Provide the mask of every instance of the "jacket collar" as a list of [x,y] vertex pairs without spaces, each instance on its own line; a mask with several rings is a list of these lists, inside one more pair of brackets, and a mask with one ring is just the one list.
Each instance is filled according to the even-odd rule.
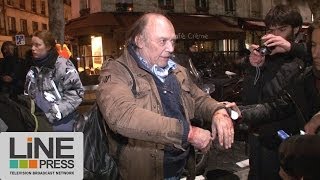
[[33,59],[33,63],[35,67],[36,66],[40,68],[43,68],[54,69],[56,61],[57,61],[58,55],[58,54],[55,48],[51,48],[48,53],[47,56],[41,59]]
[[150,73],[145,70],[141,68],[140,68],[138,64],[130,54],[131,53],[129,53],[127,48],[125,48],[123,53],[122,56],[120,56],[118,60],[122,62],[127,65],[130,70],[135,74],[142,76],[144,76]]

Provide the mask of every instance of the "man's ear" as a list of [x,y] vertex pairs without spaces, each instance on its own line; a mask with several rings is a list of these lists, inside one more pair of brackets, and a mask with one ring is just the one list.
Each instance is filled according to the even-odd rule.
[[145,41],[144,42],[144,37],[141,35],[137,35],[135,38],[135,43],[137,47],[141,49],[144,45]]

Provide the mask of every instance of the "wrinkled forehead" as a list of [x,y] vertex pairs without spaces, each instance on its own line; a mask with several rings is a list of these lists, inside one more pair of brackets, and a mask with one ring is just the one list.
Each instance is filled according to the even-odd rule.
[[147,24],[144,32],[147,36],[156,37],[161,37],[171,39],[175,39],[176,37],[174,28],[171,22],[166,18],[161,16],[156,16],[158,17],[150,17],[150,18]]

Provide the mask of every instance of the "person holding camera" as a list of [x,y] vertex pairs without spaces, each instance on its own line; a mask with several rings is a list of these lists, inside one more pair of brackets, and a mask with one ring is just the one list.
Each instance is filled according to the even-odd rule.
[[261,38],[265,42],[261,47],[256,45],[252,45],[249,59],[251,66],[246,69],[245,77],[243,85],[243,101],[245,106],[240,107],[243,121],[250,126],[249,143],[250,152],[249,159],[250,165],[249,180],[256,179],[262,180],[265,179],[281,179],[278,173],[280,166],[278,152],[278,148],[281,142],[277,135],[278,130],[282,130],[291,135],[299,133],[299,129],[303,129],[305,122],[311,115],[313,110],[311,106],[313,88],[308,85],[307,89],[304,83],[305,60],[298,57],[303,57],[307,53],[306,48],[303,44],[298,44],[294,41],[297,37],[302,25],[302,18],[299,12],[293,8],[285,5],[277,5],[268,12],[265,18],[265,22],[267,29],[267,34]]

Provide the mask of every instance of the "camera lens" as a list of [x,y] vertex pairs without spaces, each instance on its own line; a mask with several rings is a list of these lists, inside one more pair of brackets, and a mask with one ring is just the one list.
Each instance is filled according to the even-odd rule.
[[268,48],[265,46],[264,46],[259,49],[259,53],[262,55],[267,55],[268,53]]
[[271,54],[273,48],[274,50],[274,47],[269,47],[265,45],[264,45],[260,46],[260,47],[256,49],[260,54],[264,56],[267,55]]

